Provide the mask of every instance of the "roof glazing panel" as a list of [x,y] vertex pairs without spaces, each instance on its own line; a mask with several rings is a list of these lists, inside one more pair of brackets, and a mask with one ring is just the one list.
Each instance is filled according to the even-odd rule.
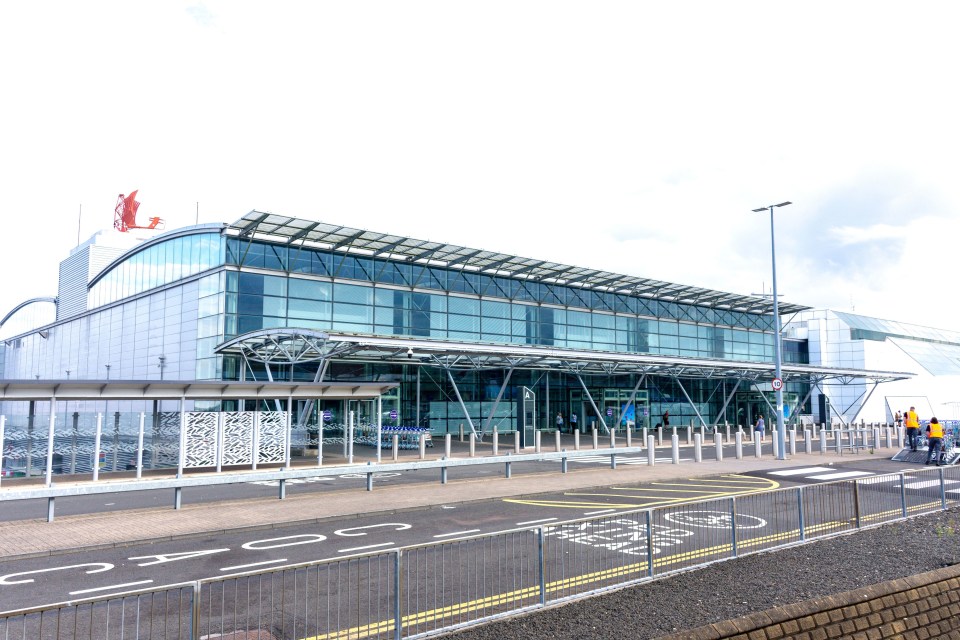
[[[227,227],[225,234],[242,238],[253,238],[293,245],[346,252],[354,254],[484,273],[492,275],[651,298],[671,302],[691,304],[742,312],[766,314],[772,313],[772,301],[765,298],[735,294],[575,266],[448,244],[365,230],[256,211],[252,211]],[[811,307],[782,303],[778,306],[782,315],[794,313]]]

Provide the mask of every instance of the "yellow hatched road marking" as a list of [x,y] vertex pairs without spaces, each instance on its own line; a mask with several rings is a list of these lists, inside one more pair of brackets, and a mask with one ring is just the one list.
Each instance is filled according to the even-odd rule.
[[[404,628],[415,625],[427,623],[503,604],[527,601],[531,604],[539,603],[540,586],[531,586],[509,592],[490,596],[427,611],[402,616],[401,624]],[[571,588],[599,583],[614,578],[632,575],[646,575],[648,566],[645,560],[640,562],[554,581],[545,585],[547,594],[566,591]],[[395,630],[394,620],[384,620],[330,633],[311,637],[303,640],[353,640]],[[726,543],[715,546],[654,558],[654,567],[659,568],[709,556],[732,551],[732,544]],[[789,539],[799,539],[799,529],[767,535],[738,542],[738,548],[758,546],[768,542]],[[809,534],[849,526],[849,521],[835,521],[807,527],[804,531]]]

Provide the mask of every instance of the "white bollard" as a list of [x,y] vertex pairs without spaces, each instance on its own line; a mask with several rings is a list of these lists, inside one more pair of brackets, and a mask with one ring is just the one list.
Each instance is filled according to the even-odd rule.
[[789,433],[789,443],[790,455],[796,455],[796,430],[794,430]]
[[688,445],[692,444],[692,430],[693,432],[692,426],[687,426],[686,429],[686,444]]
[[736,458],[739,460],[743,458],[743,445],[742,432],[738,430],[735,435],[736,451]]
[[421,460],[425,459],[426,455],[426,433],[421,433],[418,438],[419,459]]
[[722,439],[722,434],[718,431],[714,433],[715,446],[716,454],[716,460],[719,462],[723,460]]
[[804,445],[806,454],[812,454],[812,444],[811,431],[807,429],[804,429]]
[[694,442],[695,462],[702,462],[702,439],[701,434],[694,434]]
[[754,447],[755,457],[759,459],[762,455],[762,443],[760,439],[756,437],[753,439]]
[[663,444],[663,427],[658,427],[657,432],[657,446],[662,446]]
[[573,431],[574,439],[574,450],[579,452],[580,448],[580,431],[576,429]]
[[598,443],[598,431],[595,426],[592,430],[592,439],[593,449],[596,450],[599,448]]
[[671,436],[672,458],[672,464],[679,464],[679,437],[675,434]]
[[626,437],[626,445],[628,448],[632,446],[632,441],[631,437],[632,429],[628,428],[627,428],[625,433]]
[[444,440],[444,455],[448,460],[451,456],[451,433],[446,433]]
[[392,461],[398,461],[399,455],[399,434],[392,434]]
[[560,450],[561,452],[561,434],[559,430],[555,430],[555,451],[559,452]]
[[771,432],[772,449],[773,455],[776,458],[779,454],[779,435],[775,428]]
[[891,447],[892,449],[892,435],[890,427],[885,428],[886,435],[886,448],[890,449]]
[[825,454],[827,450],[827,431],[821,430],[819,435],[820,437],[820,451],[821,455]]
[[514,432],[514,453],[518,455],[521,451],[521,443],[520,439],[521,435],[519,430]]
[[647,439],[647,457],[649,466],[655,466],[655,440],[654,436],[650,435]]
[[541,433],[539,430],[535,430],[534,435],[535,453],[541,453]]
[[492,439],[492,455],[497,457],[499,450],[499,438],[498,427],[494,426],[493,430]]
[[610,448],[615,448],[616,446],[616,433],[615,429],[610,429],[609,434]]
[[471,431],[469,435],[469,457],[475,457],[476,434]]

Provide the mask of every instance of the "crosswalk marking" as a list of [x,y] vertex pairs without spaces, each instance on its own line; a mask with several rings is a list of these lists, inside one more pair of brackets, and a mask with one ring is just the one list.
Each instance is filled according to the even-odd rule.
[[792,469],[770,472],[770,475],[781,476],[786,476],[799,475],[811,473],[821,473],[835,471],[835,468],[825,467],[805,467],[807,468]]
[[808,479],[815,480],[830,480],[875,475],[871,472],[859,471],[850,471],[846,472],[839,472],[812,476],[808,476]]
[[[905,483],[903,487],[911,489],[919,489],[940,486],[940,479],[934,479],[932,480],[920,481]],[[954,480],[948,480],[944,479],[944,485],[960,484],[960,481]],[[957,488],[951,491],[960,491]]]

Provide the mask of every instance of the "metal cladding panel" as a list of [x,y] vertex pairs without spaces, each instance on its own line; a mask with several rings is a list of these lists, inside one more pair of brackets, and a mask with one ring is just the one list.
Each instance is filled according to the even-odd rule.
[[89,274],[89,247],[84,247],[60,263],[58,295],[57,320],[62,320],[83,313],[87,307],[87,285]]

